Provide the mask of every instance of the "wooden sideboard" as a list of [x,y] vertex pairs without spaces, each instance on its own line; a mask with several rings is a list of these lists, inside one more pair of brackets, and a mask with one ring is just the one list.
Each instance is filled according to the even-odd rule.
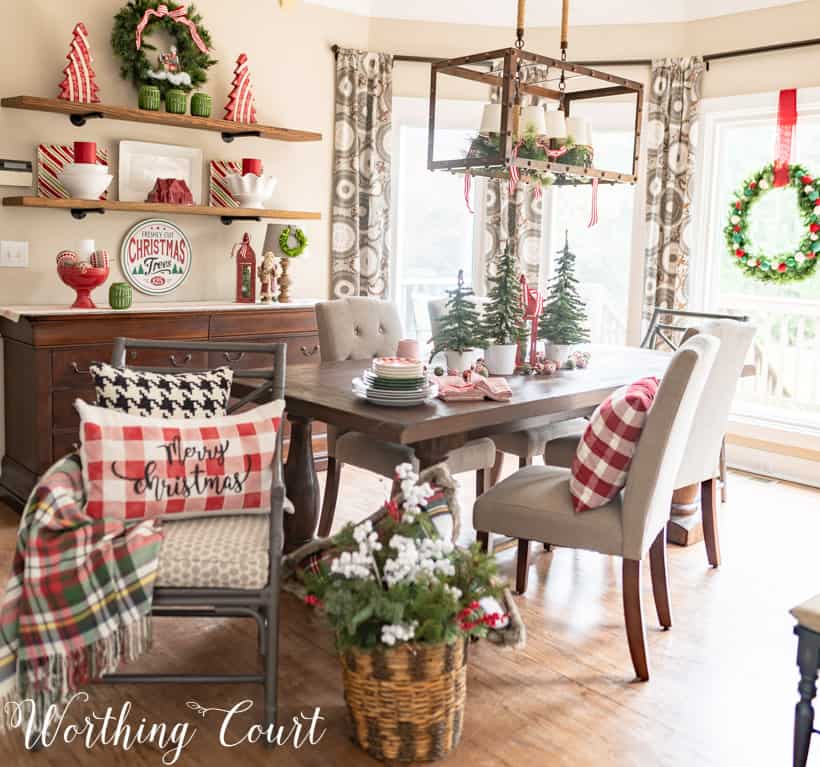
[[[123,311],[108,310],[65,312],[34,308],[0,312],[0,333],[3,337],[4,363],[5,448],[0,479],[0,492],[21,507],[40,475],[58,458],[70,452],[78,440],[79,418],[72,403],[79,397],[92,402],[95,396],[87,367],[94,361],[110,361],[113,339],[119,336],[149,339],[186,340],[286,341],[288,366],[319,363],[317,326],[312,304],[249,306],[204,303],[199,305],[144,306]],[[177,353],[155,350],[131,350],[129,364],[194,369],[217,367],[227,363],[223,357],[201,353]],[[313,445],[318,461],[326,459],[325,429],[314,429]],[[231,365],[249,369],[260,364],[251,353]]]

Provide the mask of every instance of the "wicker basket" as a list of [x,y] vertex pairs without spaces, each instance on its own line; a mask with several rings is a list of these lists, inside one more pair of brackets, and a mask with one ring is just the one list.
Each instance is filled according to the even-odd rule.
[[456,747],[460,739],[466,695],[467,643],[463,639],[451,644],[427,645],[408,644],[365,652],[350,650],[341,656],[346,700],[356,739],[361,747],[375,759],[405,762],[430,761],[444,757]]

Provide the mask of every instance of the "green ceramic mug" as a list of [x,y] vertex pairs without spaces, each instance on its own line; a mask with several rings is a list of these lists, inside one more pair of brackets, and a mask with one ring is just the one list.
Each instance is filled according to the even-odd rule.
[[176,114],[185,114],[187,106],[187,96],[184,91],[177,89],[171,89],[166,92],[165,97],[165,106],[166,112]]
[[191,115],[206,118],[211,116],[212,108],[212,97],[206,93],[198,92],[192,95],[190,103],[190,109]]
[[151,111],[156,111],[160,110],[161,96],[160,90],[157,86],[143,85],[139,87],[138,96],[138,104],[140,109]]
[[109,303],[112,309],[118,310],[122,310],[130,308],[133,296],[131,284],[122,282],[115,282],[110,285],[109,290]]

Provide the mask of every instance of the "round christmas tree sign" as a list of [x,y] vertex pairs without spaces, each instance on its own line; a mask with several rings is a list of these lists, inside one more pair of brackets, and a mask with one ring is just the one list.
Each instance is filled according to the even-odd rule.
[[121,268],[126,279],[136,290],[148,295],[159,295],[168,293],[179,287],[189,275],[192,255],[190,241],[181,229],[169,221],[157,219],[148,219],[138,223],[126,234],[121,247]]

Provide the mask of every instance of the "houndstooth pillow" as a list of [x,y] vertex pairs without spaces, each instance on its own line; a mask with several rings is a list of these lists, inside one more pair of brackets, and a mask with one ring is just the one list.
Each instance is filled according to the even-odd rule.
[[206,418],[226,415],[234,372],[227,366],[203,373],[162,374],[126,369],[119,369],[104,363],[95,363],[89,366],[96,390],[96,404],[101,407],[136,416],[164,418]]

